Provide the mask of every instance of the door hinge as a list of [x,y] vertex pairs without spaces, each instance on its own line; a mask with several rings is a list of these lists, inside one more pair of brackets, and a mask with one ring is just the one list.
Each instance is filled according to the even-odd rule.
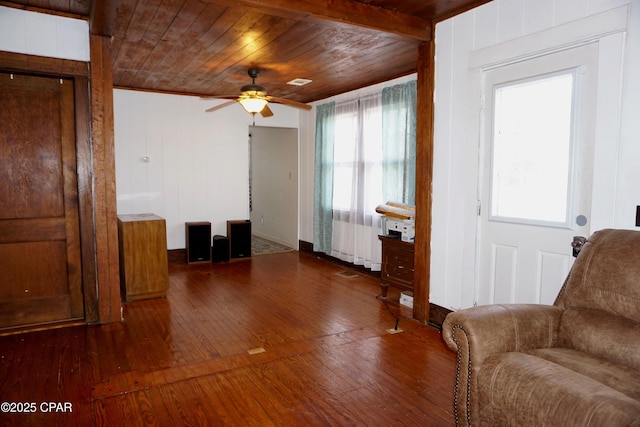
[[481,201],[477,201],[477,216],[480,216],[481,214]]

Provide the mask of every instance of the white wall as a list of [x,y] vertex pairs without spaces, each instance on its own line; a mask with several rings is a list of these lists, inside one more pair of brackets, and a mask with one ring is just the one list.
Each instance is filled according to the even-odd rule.
[[[248,183],[249,163],[248,136],[252,118],[238,104],[210,113],[205,113],[205,109],[223,101],[204,101],[196,97],[114,89],[114,109],[116,164],[116,189],[119,214],[142,213],[148,212],[157,214],[166,219],[168,249],[185,248],[185,221],[211,221],[212,233],[226,235],[226,220],[249,219]],[[296,127],[300,121],[298,110],[278,105],[270,105],[275,115],[269,118],[256,117],[256,126]]]
[[38,13],[0,6],[0,50],[10,52],[88,62],[90,56],[89,29],[87,21],[45,14]]
[[636,207],[640,205],[640,145],[640,77],[640,24],[640,0],[630,0],[630,13],[628,31],[626,35],[625,58],[622,71],[622,100],[620,108],[620,149],[618,155],[619,163],[613,223],[613,227],[636,229],[634,218]]
[[[567,32],[583,38],[599,28],[617,28],[596,38],[600,42],[598,105],[592,215],[592,231],[605,227],[635,228],[635,206],[640,204],[640,189],[638,185],[640,157],[640,124],[639,118],[640,85],[636,76],[640,75],[640,3],[636,0],[496,0],[478,8],[440,23],[436,26],[436,50],[435,127],[431,280],[431,302],[452,309],[467,307],[474,304],[477,189],[477,160],[480,128],[478,119],[480,112],[478,67],[484,62],[507,55],[534,54],[535,49],[545,44],[568,43]],[[628,31],[619,31],[621,13],[630,13],[628,22],[621,23]],[[576,29],[588,28],[586,33],[578,35]]]

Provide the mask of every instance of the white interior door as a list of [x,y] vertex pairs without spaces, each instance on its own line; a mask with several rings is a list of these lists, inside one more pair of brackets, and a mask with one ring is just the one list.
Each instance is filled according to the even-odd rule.
[[590,44],[486,70],[483,74],[483,124],[480,165],[477,304],[506,303],[535,303],[552,304],[573,262],[571,242],[575,235],[589,236],[593,159],[597,57],[597,44]]

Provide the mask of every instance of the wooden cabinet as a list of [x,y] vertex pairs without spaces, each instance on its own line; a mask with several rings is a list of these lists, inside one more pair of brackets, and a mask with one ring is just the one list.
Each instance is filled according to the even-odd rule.
[[413,290],[414,274],[414,243],[403,241],[398,237],[379,236],[382,243],[382,256],[381,279],[382,294],[386,298],[388,286],[393,286],[405,290]]
[[165,296],[168,288],[168,268],[166,234],[166,225],[164,219],[154,214],[134,214],[130,215],[118,215],[118,222],[121,289],[123,298],[127,301],[132,301]]

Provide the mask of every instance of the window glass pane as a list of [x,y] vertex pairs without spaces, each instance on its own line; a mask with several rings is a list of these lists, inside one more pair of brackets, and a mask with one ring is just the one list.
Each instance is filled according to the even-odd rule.
[[357,112],[337,114],[335,118],[334,166],[333,208],[340,210],[349,210],[352,204],[352,184],[356,178],[356,168],[357,116]]
[[359,176],[362,181],[362,190],[361,204],[359,207],[364,213],[370,215],[375,214],[375,209],[379,204],[384,202],[382,199],[382,190],[383,186],[382,173],[382,147],[383,143],[382,136],[382,110],[380,102],[380,96],[375,99],[365,98],[361,100],[362,139],[358,159],[361,163],[359,167],[362,168]]
[[494,88],[494,114],[491,203],[491,218],[530,222],[549,222],[563,224],[567,222],[570,185],[573,89],[574,72],[570,72],[537,79],[517,82]]

